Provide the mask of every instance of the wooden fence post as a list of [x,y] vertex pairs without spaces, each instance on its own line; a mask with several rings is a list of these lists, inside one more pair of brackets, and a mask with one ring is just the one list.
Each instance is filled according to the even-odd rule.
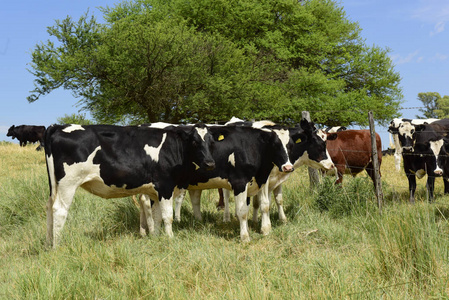
[[[318,170],[310,167],[308,167],[309,178],[310,182],[310,188],[313,189],[319,183],[320,179],[320,175]],[[302,111],[302,118],[307,120],[307,121],[311,122],[310,113],[307,111]]]
[[383,195],[381,182],[379,165],[377,148],[376,141],[376,136],[374,126],[373,112],[372,114],[371,110],[368,114],[370,131],[371,138],[372,156],[373,165],[374,171],[374,178],[375,178],[374,182],[376,195],[378,203],[379,212],[381,215],[382,211]]

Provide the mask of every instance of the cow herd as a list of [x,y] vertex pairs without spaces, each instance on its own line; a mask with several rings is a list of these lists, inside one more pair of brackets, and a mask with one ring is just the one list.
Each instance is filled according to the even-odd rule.
[[[202,189],[222,189],[220,202],[224,207],[224,221],[230,221],[229,204],[229,191],[234,192],[235,214],[240,224],[240,239],[245,242],[250,240],[248,224],[250,197],[253,197],[253,220],[257,221],[259,209],[261,214],[261,233],[267,235],[271,229],[269,211],[272,192],[278,208],[280,221],[287,221],[283,210],[282,185],[294,170],[303,165],[337,175],[336,183],[341,183],[343,174],[355,175],[365,170],[374,182],[375,178],[372,163],[371,138],[368,130],[348,130],[344,129],[318,130],[312,122],[304,120],[294,127],[280,126],[267,121],[249,122],[234,119],[224,125],[206,125],[202,124],[182,125],[155,123],[136,126],[90,125],[53,125],[43,130],[38,126],[11,126],[7,135],[18,138],[21,144],[38,141],[44,146],[50,189],[50,194],[47,205],[47,242],[54,247],[58,244],[76,189],[81,187],[91,193],[104,198],[113,198],[139,195],[140,215],[140,231],[142,235],[158,233],[163,222],[166,235],[173,236],[172,226],[173,218],[180,221],[180,208],[186,191],[189,192],[195,219],[201,220],[200,198]],[[444,176],[445,193],[449,192],[449,171],[448,144],[449,120],[422,120],[394,119],[390,124],[389,130],[395,142],[395,158],[397,167],[404,159],[404,170],[409,181],[410,201],[414,201],[416,185],[415,176],[428,175],[427,187],[432,201],[435,176]],[[376,133],[377,153],[380,164],[382,157],[380,137]]]

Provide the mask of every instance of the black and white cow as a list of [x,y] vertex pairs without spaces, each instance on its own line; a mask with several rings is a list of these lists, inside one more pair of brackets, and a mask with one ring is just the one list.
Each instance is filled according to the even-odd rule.
[[393,138],[395,151],[394,155],[395,161],[395,166],[398,171],[400,170],[400,165],[402,157],[402,150],[412,150],[413,140],[413,135],[415,131],[415,126],[423,124],[430,124],[434,122],[439,121],[439,119],[414,119],[394,118],[390,123],[388,131],[389,131]]
[[[178,186],[185,187],[196,172],[206,173],[216,166],[210,151],[214,144],[213,138],[205,125],[185,127],[150,128],[146,126],[129,126],[125,127],[108,125],[52,125],[47,129],[45,137],[45,150],[50,189],[50,195],[47,206],[47,241],[55,247],[58,243],[65,221],[76,190],[80,186],[91,193],[104,198],[123,197],[138,194],[147,194],[161,206],[155,219],[161,218],[164,222],[166,232],[171,238],[173,213],[172,199],[179,194]],[[141,206],[147,219],[150,232],[154,231],[151,201],[143,199]]]
[[33,143],[39,142],[41,144],[35,149],[40,151],[44,144],[44,140],[43,139],[45,130],[45,126],[25,125],[16,126],[12,125],[8,130],[7,135],[8,136],[12,137],[12,139],[17,138],[19,141],[20,146],[25,147],[28,142]]
[[[434,187],[435,177],[443,175],[444,166],[440,164],[444,162],[440,157],[444,142],[448,131],[445,127],[440,124],[440,121],[430,124],[414,125],[413,132],[411,133],[412,147],[408,146],[403,150],[402,155],[404,162],[404,169],[409,183],[410,201],[413,204],[415,200],[414,196],[416,188],[416,176],[419,179],[423,177],[427,174],[427,187],[430,203],[434,198]],[[444,187],[445,193],[449,192],[449,183],[444,179]]]

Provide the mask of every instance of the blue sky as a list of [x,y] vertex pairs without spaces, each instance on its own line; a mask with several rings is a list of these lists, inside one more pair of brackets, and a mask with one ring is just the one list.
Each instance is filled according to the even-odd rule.
[[[449,94],[449,0],[343,0],[338,2],[343,6],[349,20],[358,22],[362,30],[361,35],[368,45],[377,45],[391,50],[390,55],[395,65],[395,69],[402,77],[401,85],[404,97],[403,107],[408,108],[422,106],[417,97],[418,92],[438,92],[441,96]],[[34,103],[28,103],[26,98],[34,88],[33,77],[27,70],[33,48],[37,43],[48,40],[47,27],[54,25],[56,19],[63,19],[69,14],[75,21],[88,10],[100,20],[102,15],[97,7],[112,6],[120,1],[105,0],[91,1],[83,0],[71,1],[57,0],[47,1],[25,0],[21,1],[5,1],[0,12],[0,140],[12,141],[6,135],[7,129],[12,125],[30,124],[48,126],[66,114],[78,113],[80,107],[76,105],[79,99],[74,98],[69,91],[59,90],[41,98]],[[384,150],[389,144],[386,128],[375,128],[381,135]],[[402,109],[402,117],[413,118],[420,112],[416,109]]]

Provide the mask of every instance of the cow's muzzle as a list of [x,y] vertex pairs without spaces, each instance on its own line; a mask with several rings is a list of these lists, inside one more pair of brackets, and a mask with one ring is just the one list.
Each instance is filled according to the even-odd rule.
[[206,170],[210,171],[215,169],[215,165],[216,166],[214,161],[207,161],[209,162],[205,162]]
[[294,170],[294,169],[293,165],[289,164],[286,164],[282,166],[282,171],[286,173],[293,172]]
[[414,152],[412,151],[414,150],[412,146],[406,146],[402,147],[403,150],[408,151]]

